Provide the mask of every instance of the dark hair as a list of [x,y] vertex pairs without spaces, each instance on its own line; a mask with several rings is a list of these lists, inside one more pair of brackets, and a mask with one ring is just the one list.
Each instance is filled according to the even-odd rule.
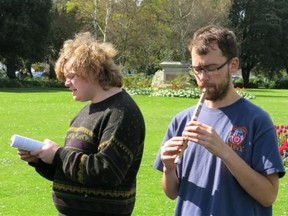
[[238,57],[238,46],[236,37],[234,33],[230,30],[220,26],[211,25],[204,27],[196,31],[193,36],[189,43],[188,48],[191,53],[192,48],[196,48],[196,53],[200,55],[206,55],[212,47],[211,44],[216,43],[222,52],[223,56],[227,57],[227,59],[230,59],[234,57]]

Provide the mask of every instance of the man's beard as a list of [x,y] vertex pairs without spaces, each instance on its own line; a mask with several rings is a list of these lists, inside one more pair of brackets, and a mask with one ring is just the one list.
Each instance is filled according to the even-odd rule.
[[207,100],[210,100],[214,102],[222,100],[227,94],[230,88],[231,76],[229,72],[229,70],[226,77],[226,78],[223,82],[216,86],[209,86],[214,88],[214,91],[209,91],[208,89],[208,93],[206,97]]

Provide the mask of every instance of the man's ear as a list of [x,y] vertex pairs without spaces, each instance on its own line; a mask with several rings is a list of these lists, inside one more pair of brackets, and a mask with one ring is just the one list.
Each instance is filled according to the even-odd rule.
[[239,66],[240,62],[238,57],[235,57],[231,59],[230,64],[229,63],[231,73],[235,73],[240,69]]

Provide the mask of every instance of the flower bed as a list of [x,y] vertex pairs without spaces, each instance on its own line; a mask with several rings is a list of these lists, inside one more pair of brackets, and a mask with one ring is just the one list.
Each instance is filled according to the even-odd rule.
[[276,132],[277,132],[279,148],[279,152],[281,156],[283,163],[287,168],[288,166],[288,125],[275,125]]
[[[165,88],[161,89],[143,88],[125,88],[127,92],[131,95],[146,95],[162,97],[172,97],[191,98],[199,98],[201,93],[198,88],[187,88],[179,89]],[[237,88],[236,90],[239,95],[249,100],[254,98],[256,97],[252,94],[251,94],[244,89]]]

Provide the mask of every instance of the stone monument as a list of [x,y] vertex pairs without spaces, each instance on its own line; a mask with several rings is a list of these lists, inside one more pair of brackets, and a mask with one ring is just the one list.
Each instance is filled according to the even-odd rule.
[[164,88],[169,86],[170,82],[178,76],[185,75],[187,75],[189,70],[189,65],[191,65],[187,62],[171,61],[167,61],[160,63],[161,68],[162,66],[162,70],[158,70],[153,77],[151,87],[156,88]]

